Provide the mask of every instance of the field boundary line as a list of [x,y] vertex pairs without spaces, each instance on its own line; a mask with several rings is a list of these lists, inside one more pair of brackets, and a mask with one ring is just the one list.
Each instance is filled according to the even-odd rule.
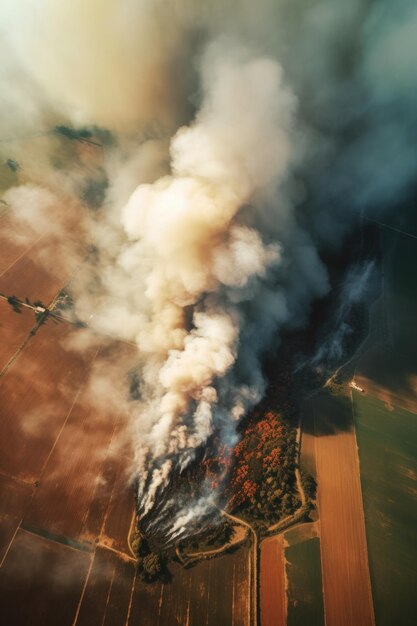
[[42,323],[41,321],[35,323],[22,343],[17,349],[15,353],[14,353],[3,367],[0,372],[0,380],[4,376],[23,351],[30,340],[32,338],[36,335]]
[[15,264],[19,261],[43,239],[49,233],[43,233],[28,247],[21,254],[0,274],[0,278],[11,269],[12,269]]
[[101,548],[102,549],[110,551],[114,553],[125,562],[128,561],[136,564],[137,563],[137,559],[130,556],[124,552],[123,552],[105,544],[99,541],[96,545],[96,546]]
[[368,574],[367,579],[367,589],[371,608],[373,624],[375,626],[375,616],[373,596],[371,578],[369,560],[368,545],[366,521],[364,509],[364,502],[362,490],[362,483],[360,467],[359,447],[357,442],[355,416],[353,396],[353,389],[350,392],[351,407],[353,427],[353,432],[355,443],[356,454],[355,455],[359,480],[359,486],[361,502],[362,503],[360,515],[362,519],[362,523],[364,528],[365,541],[364,554],[365,561]]
[[[84,388],[86,383],[86,379],[83,379],[80,384],[73,401],[67,413],[66,417],[54,442],[49,453],[46,458],[39,475],[39,481],[41,481],[46,467],[59,440],[66,425],[76,403],[81,393]],[[89,365],[91,367],[95,360],[99,351],[99,347],[93,357]]]
[[258,581],[258,537],[254,528],[247,522],[229,513],[222,509],[221,512],[227,517],[239,524],[249,528],[253,536],[252,562],[251,565],[251,592],[253,605],[251,622],[254,626],[258,626],[258,612],[259,608],[258,595],[259,588]]
[[[132,608],[134,591],[135,591],[136,582],[137,574],[137,570],[135,567],[134,578],[133,576],[132,586],[129,599],[128,610],[127,612],[125,626],[128,626],[130,619]],[[75,626],[75,624],[72,625]]]
[[78,620],[79,615],[82,603],[85,593],[90,576],[93,565],[95,558],[96,553],[95,550],[91,554],[89,567],[86,575],[82,591],[80,595],[73,622],[72,621],[72,626],[76,626],[76,623]]

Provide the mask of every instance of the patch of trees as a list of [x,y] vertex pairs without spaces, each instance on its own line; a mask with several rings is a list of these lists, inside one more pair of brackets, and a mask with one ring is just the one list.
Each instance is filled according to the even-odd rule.
[[298,454],[295,429],[291,426],[290,421],[275,411],[268,411],[261,417],[255,415],[242,434],[242,438],[233,451],[233,459],[228,487],[229,495],[228,509],[233,512],[243,514],[255,521],[261,521],[269,525],[288,515],[292,514],[299,505],[295,476]]
[[74,128],[63,125],[58,125],[53,128],[52,133],[66,137],[67,139],[79,141],[83,143],[88,143],[99,147],[104,146],[110,146],[114,143],[114,139],[111,133],[104,129],[94,126]]
[[19,313],[21,313],[21,304],[17,297],[16,298],[13,294],[12,296],[7,297],[7,301],[12,308],[14,312]]
[[154,582],[160,579],[166,571],[166,563],[163,555],[151,551],[149,544],[145,537],[137,530],[131,543],[131,546],[137,557],[137,570],[141,579],[149,583]]
[[317,483],[314,477],[307,472],[303,471],[301,473],[301,480],[303,489],[307,498],[311,500],[315,500],[316,498]]
[[310,514],[314,511],[315,507],[316,494],[317,490],[317,483],[314,476],[305,471],[301,471],[301,480],[302,486],[305,496],[305,512],[304,517],[306,521],[310,520]]
[[87,128],[81,128],[77,129],[73,128],[63,125],[59,125],[54,127],[53,132],[56,134],[61,135],[69,139],[81,141],[91,140],[93,133]]
[[55,305],[55,309],[64,311],[67,310],[72,310],[74,307],[74,302],[71,294],[64,288],[60,291],[57,299]]
[[20,168],[20,166],[18,162],[14,160],[9,158],[6,162],[7,167],[14,173],[16,173]]
[[200,523],[200,528],[196,527],[194,532],[190,532],[189,538],[183,540],[179,542],[179,546],[180,550],[186,550],[189,552],[203,552],[217,549],[228,544],[232,540],[234,533],[233,525],[231,524],[220,515],[216,515],[204,524],[202,528]]
[[161,574],[162,570],[162,566],[161,557],[156,554],[151,553],[138,560],[138,571],[146,582],[152,582],[158,579]]

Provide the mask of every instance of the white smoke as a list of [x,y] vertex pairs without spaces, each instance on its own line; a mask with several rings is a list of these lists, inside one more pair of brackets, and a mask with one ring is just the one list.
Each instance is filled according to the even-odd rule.
[[[260,359],[283,330],[307,324],[310,304],[329,290],[327,272],[319,256],[324,247],[337,245],[360,211],[380,211],[401,198],[416,180],[417,164],[412,131],[416,121],[416,48],[413,35],[417,12],[411,0],[400,0],[394,12],[387,0],[373,5],[364,0],[233,1],[79,0],[58,3],[51,0],[3,1],[0,49],[6,60],[0,73],[0,134],[7,140],[0,144],[2,159],[12,158],[21,165],[20,181],[26,187],[7,191],[11,210],[20,211],[36,197],[36,209],[25,216],[42,230],[52,197],[65,195],[64,211],[74,211],[88,182],[103,187],[104,201],[84,218],[96,255],[79,270],[72,286],[78,316],[99,331],[137,344],[140,397],[132,410],[139,497],[143,513],[150,511],[175,472],[183,471],[214,432],[229,443],[236,439],[236,423],[261,399],[265,386]],[[110,131],[110,140],[99,150],[69,143],[50,131],[59,124],[88,126],[95,133]],[[173,532],[182,532],[188,520],[207,507],[200,501],[173,521]]]
[[[277,287],[277,276],[284,264],[281,244],[262,231],[262,219],[256,220],[256,210],[273,210],[278,222],[280,218],[279,201],[273,209],[261,205],[288,175],[291,158],[291,135],[295,106],[294,98],[282,82],[282,71],[277,63],[268,58],[254,58],[246,51],[222,42],[211,44],[202,61],[204,99],[193,125],[179,129],[171,143],[171,175],[137,188],[122,211],[122,222],[131,244],[123,250],[117,261],[133,285],[140,286],[141,303],[135,338],[143,361],[142,380],[147,400],[138,411],[138,422],[146,424],[146,429],[138,439],[147,452],[140,451],[139,493],[147,486],[143,512],[148,511],[160,487],[168,481],[167,462],[153,472],[147,485],[148,467],[170,458],[169,465],[183,470],[194,457],[194,453],[217,430],[233,432],[233,422],[241,418],[252,404],[261,398],[264,388],[259,356],[277,328],[293,312],[288,309],[285,296]],[[254,323],[254,300],[259,324],[257,337],[247,332]],[[250,226],[241,210],[250,205],[254,208]],[[235,112],[245,102],[250,103],[238,117]],[[293,254],[289,249],[286,265]]]

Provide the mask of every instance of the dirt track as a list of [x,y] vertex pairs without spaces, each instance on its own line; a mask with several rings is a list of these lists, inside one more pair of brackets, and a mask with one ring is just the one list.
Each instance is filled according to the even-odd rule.
[[315,441],[318,484],[318,500],[321,535],[321,550],[326,626],[374,626],[374,615],[369,572],[357,446],[350,403],[320,394],[310,402],[310,410],[314,411],[316,437]]

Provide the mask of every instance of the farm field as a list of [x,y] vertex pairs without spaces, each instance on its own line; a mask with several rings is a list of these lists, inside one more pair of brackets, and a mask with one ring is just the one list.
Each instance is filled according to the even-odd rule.
[[115,425],[115,415],[101,415],[96,407],[85,405],[82,392],[73,406],[56,443],[44,467],[40,481],[31,505],[24,519],[24,524],[31,527],[42,528],[54,533],[74,539],[95,539],[99,534],[102,521],[102,515],[89,516],[91,503],[97,498],[109,498],[109,488],[100,490],[103,482],[102,469],[107,451],[110,445]]
[[71,327],[57,323],[49,319],[30,340],[23,351],[2,376],[0,380],[0,404],[1,408],[0,423],[1,437],[0,473],[34,483],[39,479],[50,452],[71,410],[82,383],[86,376],[93,355],[90,349],[82,354],[65,350],[61,342],[69,341],[75,331]]
[[261,626],[286,626],[286,602],[285,579],[284,554],[283,539],[282,534],[263,540],[260,547],[260,622]]
[[[49,305],[53,298],[68,281],[72,273],[81,262],[86,253],[85,246],[80,244],[81,232],[79,212],[67,219],[64,211],[58,217],[53,229],[50,221],[44,224],[42,229],[34,230],[27,224],[23,224],[15,219],[9,210],[4,215],[0,216],[0,293],[6,296],[14,295],[23,301],[27,298],[32,302],[37,300]],[[13,233],[12,239],[6,235]],[[65,229],[65,238],[61,233]]]
[[[0,277],[6,272],[21,258],[34,246],[36,242],[40,240],[43,235],[37,234],[33,232],[21,234],[22,228],[13,217],[11,213],[7,208],[0,215]],[[15,233],[14,237],[7,236],[7,233]],[[2,206],[0,203],[0,211]]]
[[[414,270],[417,263],[417,251],[416,240],[385,230],[382,240],[385,253],[384,262],[385,269],[384,298],[388,332],[373,349],[369,350],[359,361],[356,371],[356,378],[366,391],[366,396],[354,391],[353,402],[361,468],[361,475],[371,574],[377,624],[381,626],[407,626],[415,622],[415,581],[417,577],[417,558],[415,532],[417,522],[415,504],[417,488],[417,464],[415,452],[417,444],[417,336],[415,321],[417,313]],[[414,232],[412,215],[404,229]]]
[[88,553],[74,549],[32,534],[20,529],[17,534],[0,570],[0,613],[3,624],[21,626],[35,624],[71,626],[73,621],[92,556]]
[[167,625],[180,626],[186,625],[191,626],[250,626],[249,552],[247,548],[240,548],[237,552],[202,562],[189,569],[185,569],[180,565],[173,564],[170,568],[173,579],[165,584],[147,585],[137,580],[134,594],[129,622],[129,626],[137,624],[144,626],[163,626]]
[[327,626],[372,626],[374,622],[373,605],[368,564],[367,550],[356,440],[350,404],[346,398],[340,398],[321,393],[314,398],[313,407],[315,420],[317,477],[318,481],[318,505],[320,521],[320,535],[325,617]]
[[110,626],[125,626],[127,620],[135,575],[135,568],[132,562],[120,559],[116,554],[105,549],[96,548],[92,567],[89,573],[82,599],[79,604],[76,620],[77,626],[90,626],[94,624],[102,624]]
[[381,401],[370,396],[354,393],[354,408],[361,467],[361,474],[370,563],[377,624],[382,626],[414,624],[415,618],[415,598],[414,583],[417,573],[415,542],[415,530],[417,522],[415,511],[415,497],[417,486],[417,463],[415,457],[417,442],[417,416],[399,408],[387,409]]
[[324,618],[320,550],[320,540],[317,536],[288,546],[285,550],[286,572],[288,584],[288,599],[287,626],[324,626]]
[[5,299],[0,298],[0,373],[22,344],[27,338],[30,331],[36,324],[36,320],[33,311],[22,306],[18,314]]
[[34,485],[26,484],[0,474],[0,492],[1,496],[0,501],[0,567],[4,558],[23,517],[25,511],[30,503],[32,495],[35,489]]

